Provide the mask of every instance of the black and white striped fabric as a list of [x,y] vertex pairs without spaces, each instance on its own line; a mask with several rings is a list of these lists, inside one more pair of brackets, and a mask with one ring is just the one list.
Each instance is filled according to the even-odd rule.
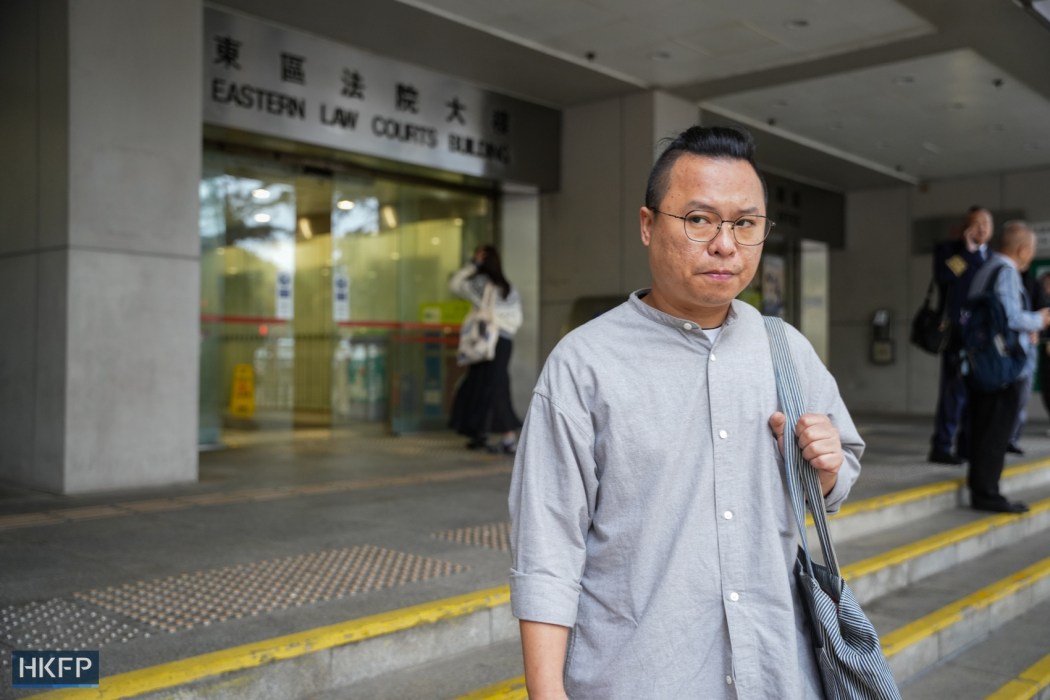
[[[799,593],[805,604],[812,629],[813,643],[826,696],[830,700],[900,700],[900,693],[882,652],[877,633],[841,577],[826,523],[823,494],[816,471],[803,457],[797,440],[788,439],[804,410],[804,400],[796,368],[790,353],[782,319],[775,317],[764,317],[773,359],[779,404],[787,417],[784,445],[784,462],[786,478],[801,539],[796,569]],[[823,555],[824,565],[814,563],[810,555],[805,520],[807,506],[812,514]]]

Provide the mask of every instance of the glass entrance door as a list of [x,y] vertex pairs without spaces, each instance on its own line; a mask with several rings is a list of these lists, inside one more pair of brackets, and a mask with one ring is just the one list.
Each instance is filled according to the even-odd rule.
[[384,424],[396,434],[444,427],[458,370],[454,362],[458,325],[469,306],[451,296],[446,282],[476,245],[493,240],[495,215],[493,195],[367,173],[314,174],[266,161],[206,151],[201,193],[202,278],[201,444],[232,444],[307,428],[329,429],[364,423]]

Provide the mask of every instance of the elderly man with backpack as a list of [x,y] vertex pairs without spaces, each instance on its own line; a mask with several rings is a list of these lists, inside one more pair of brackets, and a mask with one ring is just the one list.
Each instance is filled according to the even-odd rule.
[[1028,268],[1035,254],[1036,243],[1035,234],[1024,221],[1006,222],[995,253],[973,278],[963,313],[963,352],[967,387],[969,395],[970,463],[968,479],[972,507],[977,510],[1020,514],[1029,511],[1026,504],[1006,499],[999,491],[999,482],[1024,384],[1024,373],[1032,370],[1026,358],[1038,332],[1050,325],[1050,307],[1031,312],[1020,274]]

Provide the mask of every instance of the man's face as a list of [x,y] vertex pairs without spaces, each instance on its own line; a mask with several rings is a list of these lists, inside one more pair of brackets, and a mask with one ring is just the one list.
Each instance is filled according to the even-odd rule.
[[1030,233],[1026,238],[1019,252],[1018,269],[1023,272],[1027,270],[1035,256],[1036,248],[1036,241],[1034,233]]
[[[744,246],[736,243],[730,224],[723,224],[717,236],[709,242],[699,243],[686,238],[683,220],[642,207],[640,213],[641,237],[649,252],[653,289],[646,301],[657,308],[672,315],[697,321],[704,327],[720,326],[732,300],[749,284],[757,270],[763,245]],[[701,209],[716,213],[722,219],[733,221],[746,214],[766,215],[762,185],[753,167],[743,160],[682,155],[671,168],[667,192],[657,207],[662,212],[683,216],[691,211]]]
[[967,227],[965,233],[967,240],[972,247],[979,247],[987,243],[991,238],[993,231],[993,220],[991,214],[985,210],[980,210],[969,215]]

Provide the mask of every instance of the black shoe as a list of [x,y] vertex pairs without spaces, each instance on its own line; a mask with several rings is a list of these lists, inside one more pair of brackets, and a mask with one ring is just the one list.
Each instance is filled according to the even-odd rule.
[[1023,502],[1017,501],[1011,502],[1004,498],[998,501],[984,502],[978,501],[973,503],[971,507],[975,510],[1000,513],[1021,514],[1025,513],[1029,511],[1029,506]]
[[508,442],[500,442],[499,444],[493,445],[488,445],[486,448],[489,453],[493,454],[514,455],[516,452],[516,442],[506,443]]
[[949,453],[935,450],[930,452],[928,456],[927,461],[934,463],[958,466],[963,464],[965,461]]
[[1017,445],[1012,443],[1006,448],[1006,452],[1019,455],[1024,455],[1024,450]]

